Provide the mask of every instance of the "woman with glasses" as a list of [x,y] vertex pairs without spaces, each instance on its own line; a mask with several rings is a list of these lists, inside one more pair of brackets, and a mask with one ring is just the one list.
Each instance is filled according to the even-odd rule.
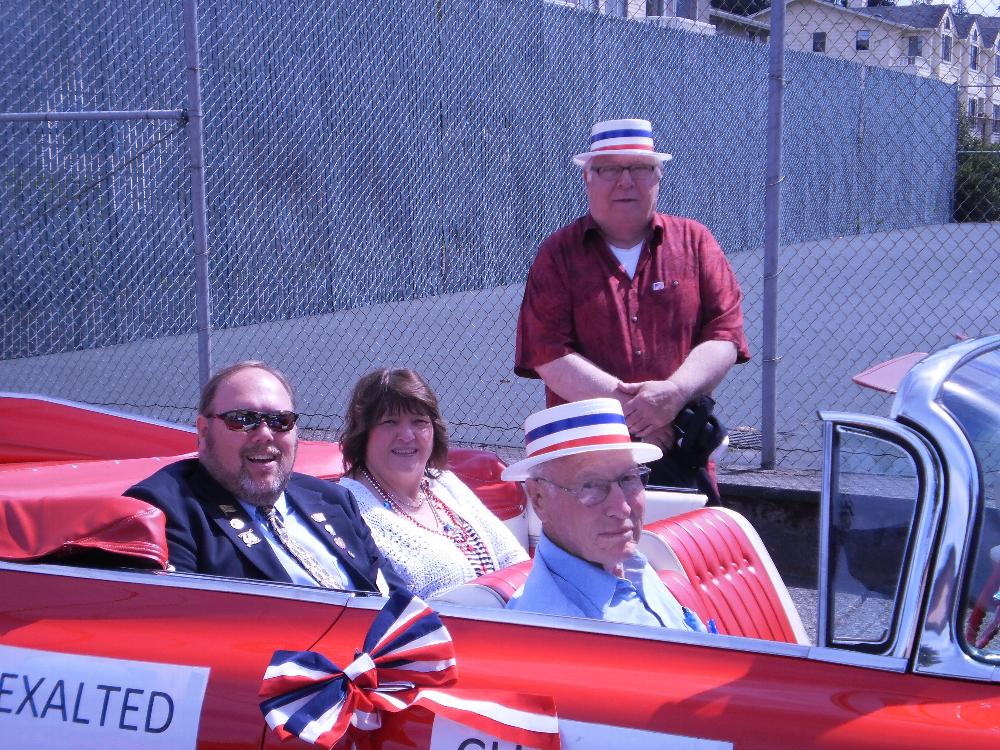
[[503,523],[493,515],[460,479],[446,469],[448,445],[447,430],[439,410],[437,398],[425,380],[413,370],[384,368],[365,375],[355,386],[340,441],[347,473],[340,483],[353,493],[378,547],[415,594],[427,598],[479,576],[527,559],[527,554]]

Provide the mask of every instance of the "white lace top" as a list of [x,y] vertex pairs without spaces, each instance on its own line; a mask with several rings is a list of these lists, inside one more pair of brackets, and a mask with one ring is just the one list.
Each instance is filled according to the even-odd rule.
[[[462,552],[446,537],[418,526],[408,519],[383,506],[382,501],[363,484],[347,476],[338,481],[353,494],[380,550],[415,594],[424,599],[472,579],[475,575],[471,564]],[[439,478],[430,480],[431,491],[458,515],[469,523],[479,535],[498,569],[527,559],[528,555],[505,525],[495,516],[455,474],[445,471]]]

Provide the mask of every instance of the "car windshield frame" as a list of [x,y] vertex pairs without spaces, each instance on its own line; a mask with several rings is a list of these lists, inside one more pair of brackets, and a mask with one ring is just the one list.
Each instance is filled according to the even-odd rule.
[[928,357],[914,366],[901,382],[890,412],[891,418],[918,430],[935,448],[942,461],[941,480],[946,490],[946,501],[941,521],[937,526],[937,544],[931,572],[924,596],[924,612],[919,641],[915,654],[914,670],[926,674],[1000,682],[1000,671],[996,664],[977,657],[966,644],[962,631],[966,609],[965,602],[966,576],[974,550],[973,545],[983,513],[982,479],[979,460],[964,427],[955,414],[955,395],[949,392],[960,379],[954,373],[986,354],[1000,349],[1000,334],[973,340],[962,341]]
[[[1000,548],[1000,350],[989,350],[961,363],[944,382],[938,400],[958,424],[965,434],[976,460],[979,488],[977,522],[970,541],[970,552],[964,570],[958,631],[965,649],[973,658],[995,665],[1000,663],[1000,637],[994,636],[981,646],[975,643],[975,637],[985,623],[977,621],[985,614],[987,621],[995,611],[1000,616],[1000,592],[996,586]],[[985,587],[990,587],[996,593],[986,606],[987,611],[978,613],[976,626],[969,625],[979,599],[986,596]]]

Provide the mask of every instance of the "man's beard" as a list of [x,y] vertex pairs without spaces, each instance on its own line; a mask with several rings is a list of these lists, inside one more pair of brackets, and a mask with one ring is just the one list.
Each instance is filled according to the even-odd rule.
[[244,467],[242,467],[238,478],[238,488],[234,493],[241,499],[254,506],[266,506],[273,505],[284,489],[289,479],[290,472],[281,471],[270,480],[254,481]]
[[[205,449],[199,453],[199,460],[214,479],[237,498],[257,507],[273,505],[284,490],[289,480],[294,462],[297,446],[292,446],[287,456],[288,462],[287,468],[281,464],[283,460],[281,452],[276,448],[265,449],[275,456],[279,465],[276,474],[271,479],[254,480],[241,460],[239,473],[235,475],[223,469],[215,457],[214,439],[209,434],[205,439]],[[247,453],[261,454],[261,449],[248,450]]]

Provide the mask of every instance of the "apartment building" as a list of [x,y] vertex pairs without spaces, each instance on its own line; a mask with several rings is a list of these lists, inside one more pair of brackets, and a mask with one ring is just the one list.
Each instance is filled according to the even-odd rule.
[[[785,42],[787,48],[823,54],[872,66],[878,66],[958,84],[961,106],[973,121],[973,129],[984,139],[1000,143],[1000,56],[996,48],[1000,19],[973,14],[955,15],[948,4],[917,4],[906,6],[864,6],[864,0],[849,0],[847,7],[822,0],[787,0],[785,7]],[[754,20],[770,21],[770,9],[753,15]]]
[[659,26],[680,29],[692,32],[713,35],[717,33],[757,41],[766,41],[769,33],[768,23],[748,16],[729,12],[714,8],[709,0],[546,0],[551,3],[616,16],[653,23]]
[[[916,4],[905,6],[867,6],[866,0],[785,0],[785,40],[786,48],[826,55],[958,84],[960,105],[972,121],[973,130],[985,140],[1000,142],[1000,54],[998,50],[1000,18],[973,14],[956,15],[948,4]],[[714,8],[709,0],[548,0],[555,3],[704,34],[721,34],[763,42],[769,38],[770,9],[746,16]]]

